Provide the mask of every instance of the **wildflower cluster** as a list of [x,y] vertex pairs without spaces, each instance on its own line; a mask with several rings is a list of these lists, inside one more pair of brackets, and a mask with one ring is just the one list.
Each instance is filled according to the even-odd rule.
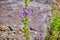
[[27,16],[30,12],[32,12],[31,8],[23,8],[23,11],[20,12],[20,17],[23,18]]

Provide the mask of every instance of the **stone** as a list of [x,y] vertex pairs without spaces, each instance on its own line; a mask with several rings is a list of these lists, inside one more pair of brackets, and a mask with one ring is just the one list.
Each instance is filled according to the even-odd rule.
[[[0,4],[2,7],[0,7],[0,22],[2,22],[2,24],[1,25],[3,25],[3,28],[5,31],[2,31],[2,33],[3,35],[0,35],[4,37],[8,37],[8,38],[15,38],[16,37],[18,38],[18,40],[25,40],[25,37],[24,36],[22,36],[23,32],[21,30],[23,30],[23,25],[21,21],[22,20],[19,14],[21,10],[22,11],[23,8],[24,8],[25,6],[24,6],[24,2],[20,1],[16,3],[14,2],[13,4],[11,1],[10,3],[6,3],[5,1],[4,3],[0,2]],[[48,21],[51,15],[50,15],[51,14],[51,7],[48,5],[47,4],[40,4],[40,3],[34,1],[30,2],[29,6],[34,11],[28,15],[29,21],[28,21],[28,27],[31,27],[31,28],[29,28],[29,34],[30,34],[31,40],[35,39],[34,40],[44,40],[46,34],[47,22]],[[7,27],[7,25],[10,26],[13,30],[10,30],[10,28],[9,27]],[[13,10],[10,10],[10,9],[13,9]],[[9,15],[12,17],[9,17]],[[31,35],[31,32],[32,32],[32,35]],[[14,33],[14,31],[16,32]],[[35,37],[34,39],[33,37]],[[14,5],[14,6],[11,6]],[[49,17],[48,17],[49,14]],[[19,8],[17,9],[17,8]],[[8,24],[6,25],[6,24]],[[20,29],[22,29],[20,30]],[[18,33],[18,32],[20,32]],[[32,36],[34,36],[32,37]],[[20,25],[21,25],[21,26]],[[1,28],[0,28],[1,29]],[[9,30],[8,29],[9,29]],[[6,35],[5,35],[6,34]],[[13,35],[12,34],[13,34]]]

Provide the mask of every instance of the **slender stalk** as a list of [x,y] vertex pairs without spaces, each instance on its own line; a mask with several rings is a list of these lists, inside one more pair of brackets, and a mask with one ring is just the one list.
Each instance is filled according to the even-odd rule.
[[28,18],[26,16],[22,21],[24,25],[23,31],[24,33],[25,38],[26,36],[26,40],[29,40],[29,36],[28,27]]
[[23,25],[23,29],[24,37],[27,39],[25,40],[29,40],[29,36],[28,27],[28,19],[27,15],[32,11],[30,10],[32,9],[28,8],[30,0],[25,0],[25,9],[24,7],[22,12],[21,10],[20,16],[24,19],[22,19]]
[[28,8],[30,1],[31,0],[25,0],[25,8]]

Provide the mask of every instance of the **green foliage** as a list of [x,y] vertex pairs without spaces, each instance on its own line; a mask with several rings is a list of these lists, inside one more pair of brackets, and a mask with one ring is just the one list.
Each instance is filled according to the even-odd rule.
[[52,5],[57,8],[56,9],[52,11],[52,16],[50,20],[51,24],[49,32],[46,37],[45,40],[60,40],[60,13],[56,6],[56,4]]

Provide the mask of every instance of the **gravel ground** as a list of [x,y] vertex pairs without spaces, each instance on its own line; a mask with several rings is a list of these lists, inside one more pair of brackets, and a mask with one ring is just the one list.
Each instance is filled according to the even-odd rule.
[[[0,39],[7,38],[7,39],[10,38],[12,40],[13,40],[14,37],[15,39],[16,40],[25,40],[25,37],[22,36],[23,32],[22,34],[22,31],[20,31],[23,29],[22,22],[21,23],[22,17],[21,19],[19,12],[20,14],[20,12],[24,7],[24,2],[20,1],[14,2],[7,3],[9,2],[1,2],[0,0],[0,25],[3,25],[1,26],[0,27],[0,34],[3,34],[1,35],[0,35]],[[51,11],[50,13],[51,7],[49,5],[45,4],[40,4],[34,1],[32,1],[29,6],[33,11],[31,11],[33,12],[28,15],[29,20],[28,21],[29,27],[28,25],[30,36],[30,40],[44,40],[44,39],[46,35],[47,22],[50,16],[51,16]],[[7,26],[9,26],[14,30],[11,31],[9,27]],[[15,31],[15,35],[14,33]],[[1,27],[2,27],[2,28],[1,29]],[[2,30],[3,30],[3,31],[2,32]],[[10,34],[9,35],[9,33],[10,33]],[[20,29],[21,29],[21,30],[20,30]]]

